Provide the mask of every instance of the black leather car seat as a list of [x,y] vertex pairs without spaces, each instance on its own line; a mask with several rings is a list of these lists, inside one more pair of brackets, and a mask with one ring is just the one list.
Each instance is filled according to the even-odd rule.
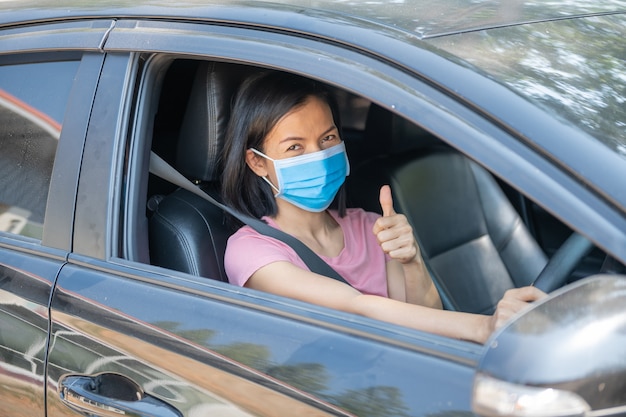
[[[225,222],[225,217],[222,211],[202,198],[184,189],[178,189],[168,196],[153,196],[148,205],[153,212],[150,221],[149,232],[150,260],[152,264],[200,276],[227,281],[223,261],[226,244],[231,231]],[[199,65],[193,83],[177,144],[175,168],[189,179],[198,184],[219,201],[219,158],[224,142],[230,111],[231,100],[238,87],[249,71],[246,67],[233,64],[206,62]]]
[[380,212],[378,190],[382,184],[391,184],[395,209],[408,217],[447,308],[476,313],[492,313],[497,303],[508,288],[530,285],[547,263],[546,257],[493,177],[484,169],[461,154],[436,143],[436,139],[411,123],[372,104],[366,125],[366,141],[378,143],[379,152],[388,145],[387,156],[375,157],[356,167],[350,177],[349,189],[352,202],[370,210]]

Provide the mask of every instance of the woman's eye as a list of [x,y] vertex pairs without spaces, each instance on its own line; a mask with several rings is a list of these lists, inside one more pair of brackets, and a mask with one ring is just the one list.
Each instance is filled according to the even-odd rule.
[[300,145],[298,144],[294,144],[288,147],[290,148],[287,148],[287,151],[293,151],[299,149]]
[[325,142],[332,141],[338,138],[338,136],[333,134],[334,135],[329,135],[323,138],[322,141]]

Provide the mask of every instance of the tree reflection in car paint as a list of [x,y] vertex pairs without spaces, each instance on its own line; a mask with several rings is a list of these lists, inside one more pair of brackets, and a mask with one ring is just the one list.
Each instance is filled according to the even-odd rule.
[[[242,384],[241,389],[248,390],[252,395],[253,383],[245,379],[238,378],[225,371],[213,366],[225,362],[216,357],[216,361],[207,361],[201,364],[187,355],[183,356],[132,336],[132,331],[120,332],[91,323],[85,322],[79,318],[64,313],[54,312],[55,322],[64,324],[54,325],[49,368],[50,379],[49,386],[49,410],[55,410],[48,415],[58,416],[76,415],[62,403],[58,394],[59,388],[56,383],[62,376],[75,374],[84,375],[95,375],[103,372],[123,374],[143,387],[146,392],[180,410],[184,415],[197,416],[207,412],[228,412],[238,416],[256,415],[254,405],[250,404],[252,414],[234,404],[227,397],[238,391],[237,384]],[[288,403],[291,408],[295,407],[303,412],[312,412],[306,404]],[[111,347],[107,348],[96,340],[116,340],[116,348]],[[280,401],[280,395],[273,400],[271,391],[258,387],[266,392],[268,403]],[[197,345],[190,348],[202,355],[209,352]],[[99,307],[100,314],[116,316],[115,312]],[[170,342],[182,344],[189,344],[182,339],[174,338]],[[167,364],[166,368],[158,368],[155,364]],[[208,391],[199,387],[211,387],[216,390]],[[237,400],[238,404],[246,405],[246,400]],[[312,415],[327,415],[320,411]],[[180,372],[189,376],[181,378]],[[135,322],[134,326],[141,326],[141,323]]]
[[[287,383],[298,389],[309,392],[359,416],[381,417],[390,415],[407,416],[408,409],[404,404],[401,393],[396,387],[386,386],[371,386],[354,390],[349,389],[338,395],[330,395],[326,393],[331,378],[326,369],[321,363],[301,362],[293,364],[273,365],[270,359],[271,354],[266,346],[249,343],[235,343],[223,345],[213,345],[209,342],[215,333],[207,329],[178,330],[179,323],[173,322],[157,322],[156,325],[202,345],[208,344],[216,352],[260,371],[270,376]],[[302,355],[306,359],[309,355]]]
[[[360,337],[349,331],[345,333],[296,318],[301,314],[308,315],[304,309],[294,316],[275,317],[249,304],[251,299],[236,296],[231,285],[202,280],[190,282],[200,293],[190,293],[183,287],[171,288],[160,283],[121,277],[74,265],[66,265],[59,280],[52,307],[54,328],[58,325],[82,333],[93,345],[93,351],[104,340],[114,350],[136,358],[147,364],[158,364],[158,372],[174,375],[185,371],[179,378],[208,385],[221,397],[232,398],[235,394],[227,384],[215,385],[210,381],[200,382],[210,373],[222,370],[256,383],[295,396],[306,395],[337,407],[356,407],[363,398],[379,401],[380,409],[368,405],[364,415],[378,416],[384,408],[386,415],[405,415],[406,410],[423,410],[423,414],[440,410],[467,410],[471,393],[458,388],[472,379],[472,367],[437,354],[445,340],[438,341],[436,350],[428,350],[432,355],[417,355],[415,351],[422,345],[412,338],[406,348]],[[162,356],[152,354],[149,346],[170,352],[179,360],[196,364],[188,370],[176,370],[176,361],[165,363]],[[448,382],[450,373],[456,375],[458,384],[451,388],[455,396],[436,388]],[[465,360],[472,361],[480,351],[464,349]],[[86,364],[74,363],[72,372],[83,373]],[[50,350],[50,363],[66,363],[55,359],[56,348]],[[228,294],[229,303],[214,297],[223,291]],[[57,381],[61,373],[50,369],[51,380]],[[125,335],[134,335],[134,343],[125,343]],[[205,285],[212,288],[208,298],[203,295]],[[134,381],[141,385],[150,381],[141,379]],[[144,350],[138,348],[139,344],[147,346]]]

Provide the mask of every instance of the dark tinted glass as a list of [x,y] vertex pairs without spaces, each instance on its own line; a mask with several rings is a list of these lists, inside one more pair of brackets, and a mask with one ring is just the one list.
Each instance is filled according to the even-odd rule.
[[79,61],[43,62],[22,64],[3,65],[0,59],[0,232],[7,232],[41,239],[47,198],[52,169],[69,94],[78,67]]

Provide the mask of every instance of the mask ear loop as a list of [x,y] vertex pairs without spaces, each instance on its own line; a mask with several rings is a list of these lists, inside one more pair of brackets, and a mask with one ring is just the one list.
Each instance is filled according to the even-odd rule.
[[270,185],[270,187],[276,191],[275,197],[278,197],[280,190],[271,183],[267,176],[263,176],[265,177],[261,177],[266,183]]
[[[260,177],[268,184],[269,184],[272,189],[276,191],[275,197],[276,197],[280,194],[280,190],[275,186],[271,183],[271,181],[266,177],[268,176],[262,176],[264,177]],[[259,151],[253,148],[249,148],[251,151],[260,156],[273,162],[274,164],[274,159],[271,158]]]

